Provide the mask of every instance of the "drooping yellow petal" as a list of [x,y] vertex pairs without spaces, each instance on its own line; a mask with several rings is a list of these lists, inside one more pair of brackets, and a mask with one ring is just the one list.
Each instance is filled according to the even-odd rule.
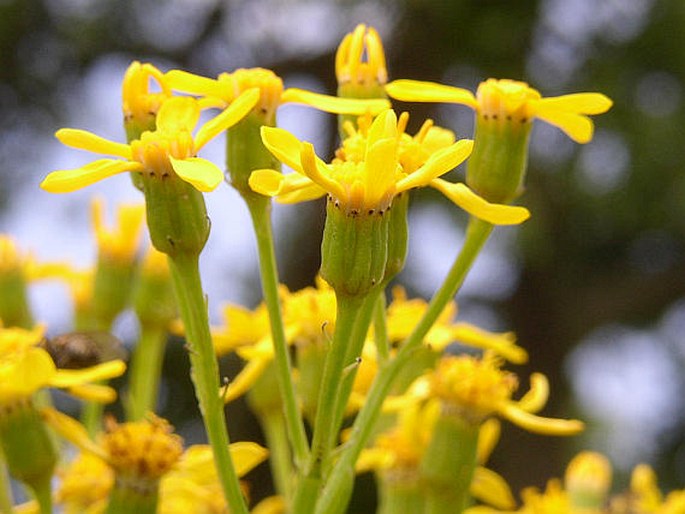
[[527,352],[522,348],[516,345],[516,338],[514,334],[510,332],[506,333],[495,333],[484,330],[467,323],[458,323],[453,325],[451,335],[454,340],[479,348],[492,350],[514,364],[522,364],[526,362],[528,358]]
[[192,131],[198,122],[200,114],[200,109],[196,99],[189,97],[173,97],[164,102],[160,108],[156,120],[156,127],[158,131],[171,133],[175,133],[179,131]]
[[106,461],[108,460],[108,456],[102,447],[101,447],[92,440],[84,427],[78,422],[69,416],[62,413],[52,408],[44,408],[40,410],[43,420],[48,424],[62,437],[78,447],[82,451],[91,453]]
[[413,188],[427,185],[434,179],[448,172],[460,164],[469,157],[473,148],[473,141],[468,139],[462,139],[446,148],[441,149],[432,154],[424,164],[417,170],[397,182],[397,188],[398,192],[408,190]]
[[111,387],[97,384],[85,384],[71,387],[67,389],[70,394],[83,400],[104,404],[108,404],[114,402],[118,396],[116,390]]
[[107,159],[100,159],[87,164],[80,168],[68,170],[60,170],[52,172],[46,177],[40,185],[41,188],[50,193],[65,193],[74,191],[88,186],[101,180],[117,174],[129,171],[143,171],[144,166],[138,162]]
[[15,361],[0,367],[0,404],[5,399],[28,397],[41,388],[49,385],[54,376],[56,369],[53,361],[47,352],[41,348],[33,347],[25,350],[23,354]]
[[164,74],[164,78],[171,89],[201,96],[211,96],[221,98],[225,93],[226,89],[225,85],[214,79],[209,78],[197,75],[181,70],[171,70]]
[[546,110],[555,110],[589,115],[596,114],[601,114],[609,110],[613,104],[612,100],[603,94],[599,93],[575,93],[556,97],[544,98],[532,103],[535,108],[542,108]]
[[118,359],[109,361],[88,368],[78,369],[59,369],[50,384],[55,387],[66,388],[109,379],[120,376],[125,372],[126,368],[124,361]]
[[541,373],[532,373],[530,377],[530,389],[517,403],[519,408],[527,412],[535,413],[541,410],[547,402],[549,395],[549,383],[545,375]]
[[443,193],[454,203],[470,214],[480,219],[496,225],[513,225],[522,223],[530,217],[529,211],[524,207],[490,203],[474,193],[465,185],[461,183],[451,183],[441,179],[437,178],[431,181],[430,185]]
[[249,361],[246,365],[222,392],[222,396],[225,403],[229,403],[246,393],[263,373],[266,368],[272,361],[272,359],[256,358]]
[[249,184],[252,189],[257,192],[271,197],[276,196],[289,195],[300,192],[305,189],[316,189],[310,193],[316,195],[311,198],[317,198],[326,194],[320,187],[312,182],[308,177],[298,174],[289,174],[285,175],[272,169],[261,169],[253,171],[249,179]]
[[338,97],[311,92],[296,88],[288,88],[283,93],[281,97],[281,103],[298,103],[310,106],[322,111],[335,114],[354,115],[361,115],[367,112],[374,116],[386,109],[390,108],[390,102],[385,99],[359,99]]
[[271,496],[262,500],[251,510],[251,514],[282,514],[286,512],[286,504],[284,498],[280,496]]
[[475,109],[477,104],[475,96],[469,91],[465,89],[440,84],[432,82],[401,79],[388,83],[385,88],[388,95],[397,100],[409,102],[441,102],[462,104],[471,107]]
[[484,464],[488,460],[500,438],[501,430],[501,424],[499,419],[493,417],[487,419],[481,426],[479,430],[479,434],[477,443],[476,460],[479,464]]
[[130,160],[132,157],[132,152],[129,145],[111,141],[84,130],[64,128],[59,130],[55,133],[55,137],[62,143],[67,146],[74,148],[88,151],[99,154],[116,156]]
[[169,160],[176,174],[183,180],[187,182],[201,192],[210,192],[217,188],[224,178],[223,172],[213,163],[205,159],[196,157],[192,157],[184,159],[179,159],[169,156]]
[[315,154],[313,146],[309,143],[302,143],[300,156],[303,172],[314,182],[337,198],[341,199],[347,196],[345,191],[340,183],[329,178],[327,171],[327,165],[322,162]]
[[236,469],[236,474],[241,477],[265,460],[269,456],[269,451],[265,448],[256,443],[247,441],[243,442],[236,442],[229,445],[229,450]]
[[304,173],[302,167],[300,159],[300,154],[302,143],[291,133],[283,129],[264,126],[261,129],[261,135],[262,141],[267,149],[279,160],[294,170],[300,173]]
[[584,424],[578,420],[572,420],[553,418],[540,417],[520,409],[516,403],[509,402],[500,406],[498,410],[501,416],[513,423],[528,431],[535,433],[553,436],[569,436],[579,434],[584,428]]
[[501,510],[513,510],[516,506],[516,502],[509,486],[503,477],[495,472],[482,466],[479,466],[475,468],[473,479],[470,486],[470,492],[472,496],[482,502]]
[[253,108],[259,100],[260,96],[260,92],[259,88],[250,88],[237,97],[225,110],[215,117],[204,124],[198,131],[194,139],[196,152],[202,148],[207,142],[237,123],[243,119]]
[[594,127],[592,120],[585,115],[540,107],[536,110],[536,117],[552,125],[557,127],[578,143],[584,144],[588,142],[592,139]]
[[276,202],[284,204],[290,204],[308,201],[320,198],[326,194],[326,191],[322,189],[319,185],[310,181],[309,184],[301,188],[288,192],[283,193],[276,198]]

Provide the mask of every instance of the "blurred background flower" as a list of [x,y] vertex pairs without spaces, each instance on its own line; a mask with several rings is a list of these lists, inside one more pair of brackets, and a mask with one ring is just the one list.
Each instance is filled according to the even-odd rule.
[[[525,485],[544,485],[547,476],[559,476],[570,454],[579,447],[606,451],[616,466],[619,482],[639,460],[655,465],[665,489],[685,482],[685,334],[685,133],[683,99],[685,48],[676,37],[685,28],[685,4],[680,0],[533,0],[526,2],[462,0],[250,0],[2,0],[0,10],[0,232],[13,234],[22,248],[31,249],[41,260],[69,260],[82,267],[94,262],[97,253],[87,205],[94,194],[105,194],[109,204],[142,200],[125,175],[65,197],[42,192],[37,186],[49,171],[82,166],[90,156],[61,146],[52,135],[59,127],[78,127],[123,142],[119,84],[131,60],[149,61],[165,71],[176,67],[211,76],[240,67],[267,66],[283,77],[287,87],[303,87],[323,93],[335,92],[334,52],[342,36],[361,21],[377,27],[386,47],[390,79],[436,80],[472,90],[487,77],[522,79],[548,96],[577,91],[602,91],[614,100],[612,111],[598,119],[594,141],[576,146],[557,129],[538,123],[534,129],[527,188],[520,202],[531,210],[532,218],[520,228],[498,228],[459,297],[462,319],[496,331],[514,330],[531,356],[529,368],[515,369],[521,376],[537,369],[549,376],[553,392],[545,416],[579,416],[588,423],[587,435],[568,441],[545,439],[508,426],[490,462],[518,490]],[[212,318],[217,321],[222,301],[240,302],[252,308],[260,300],[256,256],[246,209],[228,186],[206,196],[214,227],[202,262]],[[413,197],[408,265],[400,280],[415,294],[429,296],[443,277],[462,239],[465,216],[428,189]],[[311,284],[319,263],[319,242],[310,235],[322,233],[323,205],[312,203],[274,211],[282,278],[292,290]],[[162,411],[189,442],[197,442],[201,433],[181,345],[171,345],[165,365]],[[305,107],[290,105],[279,110],[279,125],[314,143],[320,155],[330,155],[336,136],[336,119]],[[41,284],[31,290],[37,317],[54,333],[70,330],[70,306],[61,287]],[[466,138],[472,135],[472,112],[453,105],[399,104],[412,110],[409,132],[414,133],[427,115]],[[228,409],[233,440],[254,438],[255,424],[238,404]],[[118,336],[131,343],[136,335],[131,318],[124,317],[114,326]],[[222,164],[224,147],[220,141],[207,145],[204,157]]]

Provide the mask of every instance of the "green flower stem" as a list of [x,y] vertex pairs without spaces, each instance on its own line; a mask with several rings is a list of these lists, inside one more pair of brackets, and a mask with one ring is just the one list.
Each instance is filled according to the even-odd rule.
[[377,514],[419,514],[424,512],[424,501],[423,494],[418,485],[418,479],[416,482],[378,477],[380,499]]
[[170,268],[180,312],[185,328],[191,367],[191,374],[209,442],[212,447],[215,463],[226,500],[232,514],[247,514],[248,512],[240,487],[237,475],[229,451],[229,440],[224,412],[224,404],[219,392],[218,366],[210,334],[206,300],[202,289],[199,268],[199,254],[181,253],[169,257]]
[[380,294],[376,300],[374,305],[373,316],[374,338],[378,357],[378,362],[381,364],[385,363],[389,357],[389,340],[387,328],[386,311],[386,299],[384,294]]
[[134,352],[130,370],[130,383],[127,407],[127,416],[130,421],[137,421],[145,417],[147,413],[155,411],[165,349],[167,338],[167,331],[162,327],[146,324],[142,324],[140,338]]
[[42,478],[42,479],[34,481],[31,486],[40,509],[40,514],[53,514],[52,505],[51,482],[51,477],[47,475]]
[[470,488],[476,464],[476,456],[479,428],[478,424],[468,424],[456,416],[443,414],[437,422],[433,432],[432,439],[424,454],[420,467],[425,500],[425,514],[450,514],[463,511],[471,501]]
[[131,513],[142,514],[155,514],[157,511],[159,494],[157,482],[152,489],[139,491],[135,487],[115,485],[109,497],[109,502],[105,514],[127,514]]
[[4,457],[0,451],[0,513],[7,514],[11,514],[14,512],[13,507],[13,500],[10,485],[9,475],[7,469]]
[[364,406],[360,411],[353,425],[350,438],[346,443],[324,489],[315,511],[318,514],[330,514],[339,510],[339,505],[346,505],[350,498],[344,496],[347,477],[354,466],[362,450],[367,444],[380,413],[382,405],[389,392],[394,380],[401,369],[411,358],[415,350],[420,347],[422,341],[447,304],[456,294],[494,227],[490,224],[471,217],[468,227],[464,244],[445,280],[432,299],[424,315],[398,352],[395,358],[380,367]]
[[[93,401],[85,401],[81,415],[81,422],[86,429],[90,437],[93,438],[101,431],[101,425],[104,412],[104,404]],[[101,385],[105,385],[103,382]]]
[[353,333],[358,311],[363,301],[362,297],[337,294],[337,308],[335,332],[325,361],[313,432],[312,448],[307,468],[306,473],[301,479],[294,501],[293,513],[304,514],[311,512],[319,494],[324,469],[326,468],[335,439],[337,422],[335,414],[340,388],[340,384],[344,374],[344,369],[349,363],[345,361],[348,348],[348,344]]
[[309,448],[303,420],[300,414],[292,378],[292,366],[286,340],[278,292],[278,276],[270,218],[271,208],[271,202],[267,197],[243,195],[251,215],[256,238],[259,257],[259,263],[263,294],[269,315],[278,381],[283,403],[287,433],[291,443],[296,466],[301,470],[309,458]]
[[275,484],[276,492],[285,498],[287,504],[292,495],[293,473],[291,462],[291,455],[288,437],[283,414],[279,411],[275,412],[262,413],[259,417],[269,450],[271,468]]

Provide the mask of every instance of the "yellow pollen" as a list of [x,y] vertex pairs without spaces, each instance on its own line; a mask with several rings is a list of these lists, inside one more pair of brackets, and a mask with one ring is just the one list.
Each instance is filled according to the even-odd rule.
[[159,479],[173,467],[179,459],[183,451],[181,438],[172,432],[171,424],[162,419],[151,415],[149,420],[119,424],[110,420],[107,433],[103,437],[103,446],[108,456],[108,460],[113,469],[119,474],[126,476],[135,476],[143,479],[154,480]]
[[528,101],[541,99],[540,93],[529,87],[527,83],[504,79],[500,80],[489,79],[480,84],[476,95],[478,107],[478,112],[483,119],[495,122],[511,122],[528,123],[532,121],[533,113],[529,112]]
[[257,104],[256,108],[261,110],[263,114],[270,116],[274,115],[276,110],[281,103],[281,98],[284,90],[283,81],[273,71],[262,68],[255,68],[243,69],[241,68],[232,73],[223,73],[218,78],[219,82],[226,82],[230,84],[230,88],[235,98],[248,89],[256,87],[260,89],[260,99]]
[[140,140],[135,140],[131,142],[131,146],[133,159],[144,165],[147,173],[163,178],[174,174],[169,158],[171,156],[177,159],[184,159],[195,156],[194,143],[191,134],[186,131],[179,131],[171,135],[167,135],[159,131],[143,133]]

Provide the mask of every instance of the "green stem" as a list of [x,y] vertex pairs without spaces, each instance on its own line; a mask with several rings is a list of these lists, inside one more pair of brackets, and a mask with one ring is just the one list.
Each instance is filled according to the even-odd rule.
[[281,412],[261,413],[259,416],[269,450],[271,467],[277,493],[285,498],[287,504],[292,495],[293,473],[291,462],[291,456],[284,418]]
[[149,490],[138,490],[134,487],[116,484],[109,496],[109,500],[105,514],[127,514],[131,513],[142,514],[155,514],[158,509],[158,501],[159,497],[158,484],[156,484]]
[[218,366],[210,334],[206,300],[202,289],[198,263],[200,255],[188,254],[178,254],[168,258],[179,309],[185,328],[191,367],[191,374],[209,442],[213,450],[215,464],[227,503],[232,514],[247,514],[248,512],[240,487],[238,479],[229,451],[229,440],[224,412],[224,405],[219,393]]
[[145,417],[146,413],[155,411],[162,368],[164,353],[168,334],[164,328],[148,324],[142,324],[140,338],[134,352],[131,365],[127,414],[130,421],[137,421]]
[[385,365],[380,367],[364,406],[360,411],[353,425],[350,438],[346,443],[323,491],[315,512],[319,514],[326,514],[333,511],[335,506],[342,502],[346,504],[350,498],[343,497],[347,476],[354,466],[362,450],[367,444],[379,415],[383,402],[387,396],[394,380],[401,369],[409,360],[449,301],[454,297],[461,286],[467,274],[494,227],[490,224],[471,217],[468,227],[464,244],[442,285],[433,297],[425,313],[395,357]]
[[271,201],[265,197],[243,195],[250,212],[256,237],[263,294],[269,315],[278,381],[284,408],[284,413],[288,436],[292,447],[296,466],[301,470],[309,458],[309,448],[303,420],[300,414],[292,378],[292,367],[285,334],[278,292],[278,274],[270,219]]
[[388,360],[390,352],[389,345],[389,340],[387,328],[386,311],[386,300],[384,294],[380,294],[376,300],[374,305],[373,316],[374,338],[378,357],[378,361],[381,365]]
[[0,450],[0,513],[7,514],[12,514],[14,511],[12,506],[13,504],[13,499],[10,484],[9,476],[4,456]]
[[36,500],[39,505],[40,511],[41,514],[52,514],[51,476],[47,475],[41,479],[33,481],[31,487],[34,493]]
[[337,421],[334,414],[338,400],[341,382],[347,362],[345,360],[348,348],[348,344],[353,333],[358,311],[363,299],[355,296],[337,295],[337,310],[334,336],[325,361],[313,432],[312,448],[306,474],[298,485],[294,502],[293,512],[304,514],[311,511],[317,498],[323,477],[323,471],[327,465],[331,450],[335,440]]
[[81,414],[81,421],[91,438],[94,439],[101,430],[102,420],[105,406],[101,403],[93,401],[86,401]]

